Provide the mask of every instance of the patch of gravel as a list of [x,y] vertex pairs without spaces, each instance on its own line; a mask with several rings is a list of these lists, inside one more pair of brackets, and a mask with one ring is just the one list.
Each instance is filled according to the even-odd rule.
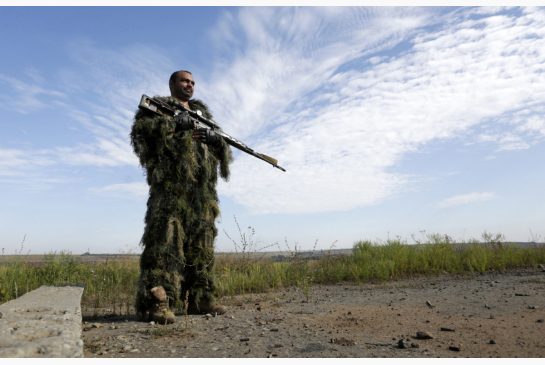
[[175,324],[166,326],[145,322],[137,322],[133,316],[111,316],[107,312],[83,307],[84,357],[185,357],[198,358],[281,357],[320,358],[343,357],[545,357],[545,342],[542,337],[545,330],[545,273],[540,269],[501,273],[415,278],[379,284],[349,284],[312,286],[308,299],[298,288],[262,294],[253,294],[224,297],[221,302],[228,306],[228,313],[222,316],[198,315],[178,316]]

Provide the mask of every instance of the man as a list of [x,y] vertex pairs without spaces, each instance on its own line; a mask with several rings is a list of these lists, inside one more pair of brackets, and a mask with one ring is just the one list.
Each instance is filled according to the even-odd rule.
[[[219,206],[216,188],[218,173],[226,181],[229,176],[229,163],[233,160],[230,149],[223,139],[209,130],[188,130],[184,125],[184,114],[174,117],[160,116],[141,110],[136,113],[131,133],[131,140],[134,150],[146,172],[147,181],[150,188],[145,219],[145,229],[141,242],[144,248],[140,261],[140,276],[136,301],[137,312],[144,318],[161,323],[172,323],[176,320],[173,311],[186,311],[190,314],[205,313],[225,314],[225,307],[215,303],[213,274],[214,254],[213,242],[217,234],[215,220],[219,213]],[[171,97],[155,97],[160,101],[180,110],[180,104],[188,109],[202,113],[204,117],[212,119],[212,115],[203,101],[192,99],[195,84],[191,72],[184,70],[172,73],[169,82]]]

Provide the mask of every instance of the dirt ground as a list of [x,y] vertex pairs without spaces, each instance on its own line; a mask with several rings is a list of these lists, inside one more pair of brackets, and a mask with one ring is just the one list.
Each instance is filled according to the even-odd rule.
[[228,314],[221,316],[199,315],[179,316],[175,324],[166,326],[145,322],[137,322],[133,316],[93,315],[94,309],[83,308],[83,334],[85,357],[129,357],[254,358],[279,357],[287,358],[376,357],[520,357],[545,358],[545,269],[541,269],[457,276],[445,276],[409,279],[379,284],[313,286],[307,293],[298,288],[263,294],[242,295],[222,298],[221,303],[228,305]]

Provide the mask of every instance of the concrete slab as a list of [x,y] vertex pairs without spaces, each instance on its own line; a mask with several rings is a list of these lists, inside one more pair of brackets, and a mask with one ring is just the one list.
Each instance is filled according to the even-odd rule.
[[83,357],[83,342],[81,338],[82,323],[81,308],[81,299],[84,288],[76,286],[55,287],[51,286],[43,286],[16,299],[0,305],[0,357]]

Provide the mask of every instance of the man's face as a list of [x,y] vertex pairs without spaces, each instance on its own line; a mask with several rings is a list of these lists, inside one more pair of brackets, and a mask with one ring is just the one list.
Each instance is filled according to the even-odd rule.
[[193,79],[191,74],[184,72],[179,72],[176,76],[173,83],[170,86],[171,95],[181,100],[187,101],[192,97],[195,83]]

